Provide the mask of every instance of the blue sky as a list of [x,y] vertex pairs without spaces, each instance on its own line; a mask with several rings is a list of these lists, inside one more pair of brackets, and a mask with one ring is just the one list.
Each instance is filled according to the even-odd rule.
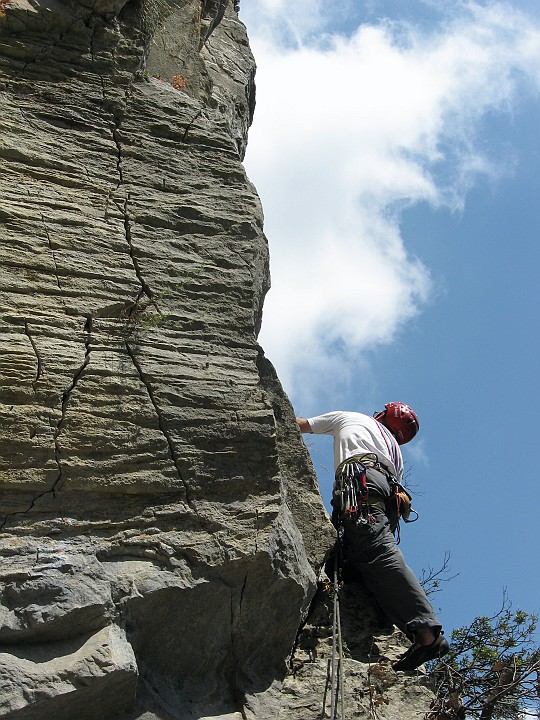
[[[323,0],[243,0],[240,16],[247,26],[257,63],[257,105],[245,165],[262,198],[271,255],[272,289],[267,297],[260,342],[275,366],[298,415],[309,416],[336,409],[354,409],[371,413],[393,399],[409,403],[420,415],[421,433],[403,449],[421,521],[403,529],[402,549],[414,571],[441,566],[445,551],[451,552],[451,573],[460,573],[433,598],[448,631],[499,609],[505,587],[515,608],[540,612],[538,516],[540,512],[537,426],[540,280],[540,4],[525,0],[506,3]],[[332,476],[331,438],[306,437],[328,505]]]

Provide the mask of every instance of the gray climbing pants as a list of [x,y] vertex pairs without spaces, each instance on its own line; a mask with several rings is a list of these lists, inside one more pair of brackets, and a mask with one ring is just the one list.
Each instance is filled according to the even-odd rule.
[[441,625],[421,585],[411,569],[407,566],[390,530],[388,519],[382,511],[372,508],[373,523],[359,523],[353,520],[344,520],[344,536],[348,544],[347,556],[349,560],[360,572],[366,585],[390,620],[412,640],[417,629],[431,627],[437,636],[441,629]]

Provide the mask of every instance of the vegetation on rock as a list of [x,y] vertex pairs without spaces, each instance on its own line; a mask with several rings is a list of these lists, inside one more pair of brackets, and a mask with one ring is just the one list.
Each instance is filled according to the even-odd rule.
[[436,685],[437,696],[427,720],[464,720],[469,717],[481,720],[517,720],[533,712],[538,716],[540,705],[540,648],[535,642],[535,632],[537,628],[537,616],[521,610],[514,611],[505,594],[501,610],[491,617],[476,617],[470,625],[456,629],[451,635],[451,653],[443,659],[432,663],[430,670]]

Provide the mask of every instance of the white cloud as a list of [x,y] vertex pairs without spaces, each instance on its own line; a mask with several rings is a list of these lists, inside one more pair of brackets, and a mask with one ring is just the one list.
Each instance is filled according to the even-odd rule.
[[261,342],[290,394],[307,397],[306,377],[332,388],[336,374],[346,374],[352,360],[360,364],[363,350],[389,341],[428,301],[431,290],[429,270],[406,250],[399,228],[399,208],[421,201],[454,209],[462,207],[466,193],[480,176],[496,176],[510,158],[486,156],[478,140],[481,120],[490,111],[510,111],[522,93],[538,92],[540,81],[540,28],[508,5],[469,3],[431,33],[405,24],[362,25],[348,36],[323,34],[330,25],[335,3],[254,0],[247,17],[248,30],[258,65],[256,116],[250,136],[246,166],[262,197],[271,252],[272,287],[265,304]]

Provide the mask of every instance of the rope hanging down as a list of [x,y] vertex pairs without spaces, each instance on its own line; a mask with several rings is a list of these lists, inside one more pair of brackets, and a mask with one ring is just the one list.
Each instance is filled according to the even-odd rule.
[[[343,720],[345,719],[344,709],[344,696],[343,655],[339,601],[339,537],[336,545],[334,571],[332,590],[333,604],[332,643],[332,654],[328,669],[327,686],[330,679],[331,695],[330,720],[338,720],[339,716]],[[325,715],[325,711],[326,691],[323,703],[323,718]],[[339,695],[340,714],[338,715],[338,693]]]

